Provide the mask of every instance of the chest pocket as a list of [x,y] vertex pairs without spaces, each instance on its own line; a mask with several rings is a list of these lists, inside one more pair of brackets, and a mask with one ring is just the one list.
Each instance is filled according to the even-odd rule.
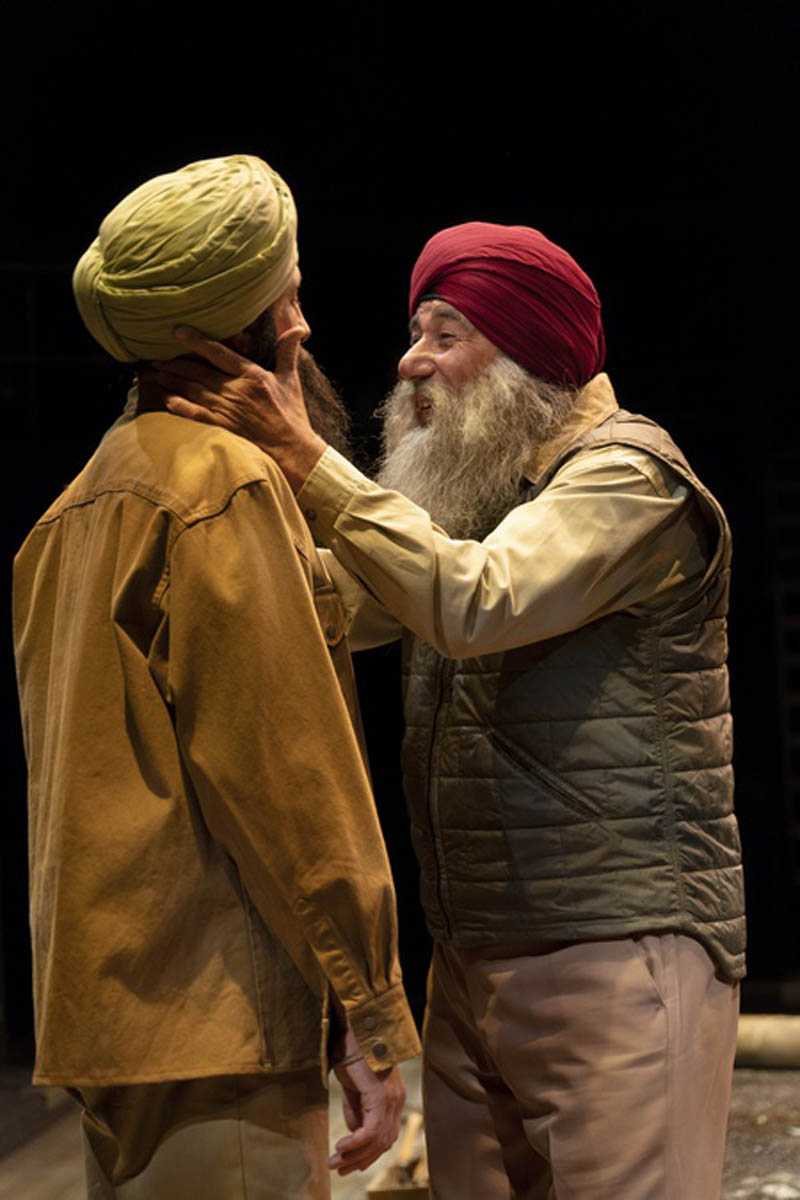
[[326,641],[329,647],[337,646],[343,640],[346,630],[346,615],[341,599],[329,580],[326,587],[314,590],[314,603],[321,628]]
[[319,624],[326,642],[330,648],[336,647],[345,637],[347,625],[346,613],[339,595],[319,556],[313,550],[310,555],[302,547],[296,546],[298,552],[305,562],[310,572],[313,592],[313,600]]

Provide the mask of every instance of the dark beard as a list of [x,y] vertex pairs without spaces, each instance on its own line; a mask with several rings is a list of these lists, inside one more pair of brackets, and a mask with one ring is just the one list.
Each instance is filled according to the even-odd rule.
[[[352,451],[349,438],[349,416],[337,392],[312,355],[301,346],[298,359],[298,371],[309,419],[314,431],[347,459],[352,461]],[[275,324],[268,310],[247,328],[255,340],[255,348],[251,357],[254,362],[270,371],[275,371],[277,347]]]
[[310,353],[301,346],[298,361],[298,372],[310,421],[313,428],[323,439],[346,458],[352,460],[352,450],[349,437],[350,420],[349,415],[331,382],[318,365]]

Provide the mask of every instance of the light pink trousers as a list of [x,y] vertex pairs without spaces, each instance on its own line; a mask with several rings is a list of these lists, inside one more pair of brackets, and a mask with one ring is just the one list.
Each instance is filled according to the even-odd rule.
[[435,946],[424,1037],[424,1105],[432,1195],[439,1200],[711,1200],[719,1198],[738,1015],[738,987],[717,980],[709,956],[698,942],[685,936],[669,935],[567,945],[548,952],[524,953],[519,946],[469,952]]
[[329,1200],[328,1139],[328,1097],[318,1069],[290,1074],[218,1077],[161,1084],[82,1089],[72,1093],[86,1105],[82,1116],[88,1200]]

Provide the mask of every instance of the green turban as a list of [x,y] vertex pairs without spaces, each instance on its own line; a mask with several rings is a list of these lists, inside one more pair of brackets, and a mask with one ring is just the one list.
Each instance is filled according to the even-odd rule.
[[292,195],[281,177],[258,157],[237,155],[192,163],[177,171],[150,179],[121,201],[103,220],[97,237],[79,261],[73,276],[73,287],[81,317],[94,338],[117,360],[166,359],[185,353],[185,347],[171,336],[175,324],[193,324],[210,337],[225,338],[244,329],[286,290],[297,262],[296,213]]

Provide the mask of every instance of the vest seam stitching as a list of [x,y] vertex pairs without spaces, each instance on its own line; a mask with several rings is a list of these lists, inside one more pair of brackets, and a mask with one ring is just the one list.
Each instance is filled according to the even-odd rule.
[[661,653],[661,639],[658,624],[653,625],[648,631],[653,649],[650,665],[656,703],[656,714],[662,774],[662,783],[665,805],[665,821],[668,827],[668,845],[673,867],[676,896],[680,915],[686,912],[686,902],[680,864],[674,796],[674,783],[664,720],[663,698],[663,686],[664,676],[662,672]]

